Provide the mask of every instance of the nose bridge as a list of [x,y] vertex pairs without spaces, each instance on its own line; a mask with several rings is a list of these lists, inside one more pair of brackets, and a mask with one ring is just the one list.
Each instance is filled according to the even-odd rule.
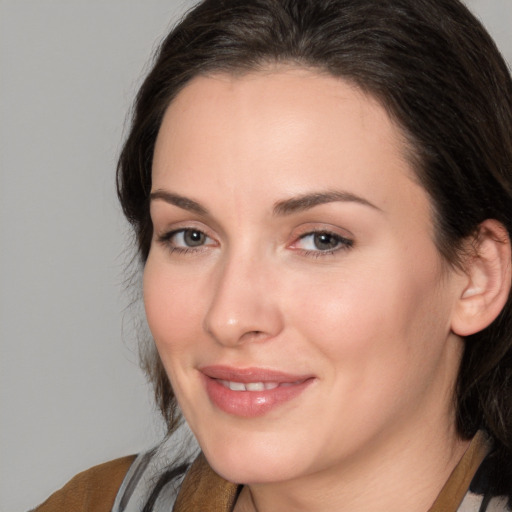
[[272,268],[269,261],[263,256],[247,250],[243,253],[232,251],[232,255],[227,255],[219,266],[214,284],[215,288],[204,322],[204,328],[218,342],[225,345],[236,345],[248,340],[265,339],[275,336],[282,329],[281,314],[275,294],[270,291],[275,289],[272,285]]

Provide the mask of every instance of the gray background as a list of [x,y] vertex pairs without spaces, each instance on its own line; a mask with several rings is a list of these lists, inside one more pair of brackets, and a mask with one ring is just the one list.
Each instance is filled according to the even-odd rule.
[[[162,435],[162,426],[144,379],[137,366],[137,352],[129,323],[123,322],[123,311],[129,299],[124,290],[129,234],[118,207],[113,184],[116,158],[123,137],[126,115],[150,55],[169,24],[193,2],[185,0],[0,0],[0,512],[21,511],[35,505],[79,471],[97,463],[147,448]],[[508,59],[512,63],[512,0],[468,0],[468,4],[482,18]]]

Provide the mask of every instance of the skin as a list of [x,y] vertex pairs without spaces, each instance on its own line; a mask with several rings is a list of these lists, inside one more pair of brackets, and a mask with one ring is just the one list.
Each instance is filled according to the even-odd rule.
[[[211,466],[227,480],[246,484],[237,503],[236,511],[345,511],[427,510],[466,448],[455,432],[453,394],[463,343],[452,331],[452,320],[466,283],[465,276],[446,265],[435,246],[429,197],[415,179],[401,132],[378,102],[343,80],[303,69],[279,68],[240,76],[217,75],[196,78],[183,89],[167,109],[158,137],[154,156],[151,213],[155,233],[144,273],[144,298],[149,326],[183,412]],[[258,417],[246,418],[224,412],[208,399],[199,368],[218,364],[241,368],[255,367],[313,376],[311,384],[298,396]],[[279,209],[275,205],[306,194],[343,191],[341,198],[310,207]],[[205,210],[191,209],[189,203],[172,204],[162,197],[162,191],[188,198]],[[314,231],[329,233],[334,251],[318,245]],[[180,231],[199,236],[200,243],[191,247]]]

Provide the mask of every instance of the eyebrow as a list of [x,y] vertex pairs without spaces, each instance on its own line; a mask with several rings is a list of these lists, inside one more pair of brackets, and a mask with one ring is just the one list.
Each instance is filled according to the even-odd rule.
[[277,202],[274,206],[273,211],[275,215],[283,216],[307,210],[316,206],[333,202],[353,202],[381,211],[381,209],[372,203],[365,199],[352,193],[345,191],[329,191],[325,192],[308,193],[300,196]]
[[[309,193],[274,203],[273,214],[277,216],[284,216],[304,211],[319,205],[335,202],[353,202],[381,211],[381,209],[372,203],[365,199],[352,193],[345,191],[329,191]],[[162,200],[168,203],[183,209],[197,214],[203,216],[209,215],[209,211],[199,203],[191,199],[181,195],[160,189],[150,193],[150,200]]]
[[168,203],[176,206],[185,210],[187,210],[202,216],[206,216],[209,214],[208,210],[197,202],[193,200],[188,198],[171,192],[158,189],[150,194],[150,200],[162,200]]

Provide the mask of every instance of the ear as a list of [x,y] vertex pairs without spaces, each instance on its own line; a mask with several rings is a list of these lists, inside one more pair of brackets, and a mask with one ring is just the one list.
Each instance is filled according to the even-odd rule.
[[508,299],[511,288],[511,243],[506,229],[499,221],[488,219],[480,224],[478,231],[471,243],[471,252],[467,259],[465,269],[465,280],[453,314],[451,327],[453,332],[460,336],[467,336],[483,330],[493,322],[500,313]]

